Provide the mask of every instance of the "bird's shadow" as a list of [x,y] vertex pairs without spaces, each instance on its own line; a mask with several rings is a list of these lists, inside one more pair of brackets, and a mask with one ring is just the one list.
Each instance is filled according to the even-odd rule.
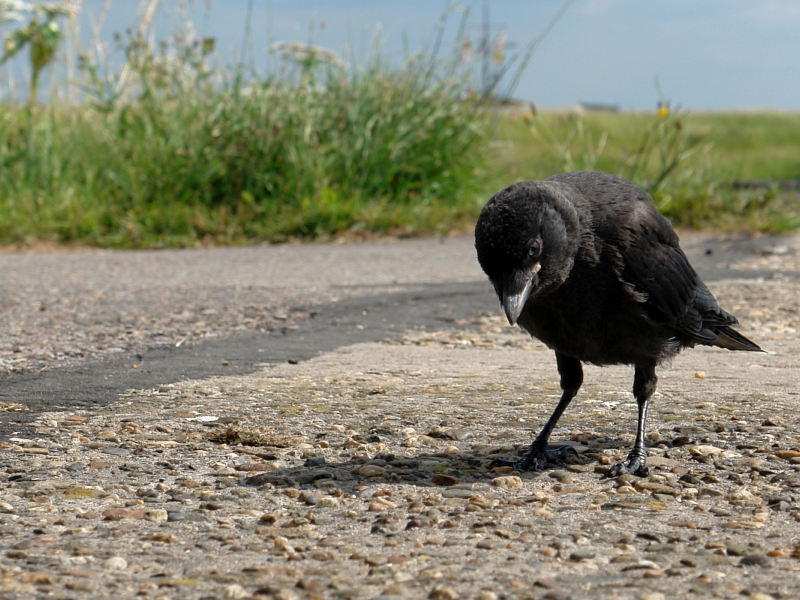
[[[304,464],[260,473],[240,479],[239,485],[244,486],[316,491],[321,493],[335,489],[347,494],[357,494],[365,489],[383,486],[408,485],[416,487],[421,493],[446,490],[450,488],[479,493],[491,488],[501,489],[494,480],[502,476],[514,475],[526,480],[536,480],[553,471],[580,465],[585,468],[575,474],[590,477],[602,477],[591,465],[598,464],[597,457],[570,453],[568,457],[550,465],[545,470],[516,471],[510,464],[522,457],[528,447],[522,443],[511,452],[484,455],[473,452],[454,454],[438,452],[422,452],[409,456],[400,457],[392,454],[379,454],[373,457],[359,456],[340,462],[329,462],[322,457],[308,458]],[[619,447],[624,447],[625,443],[620,439]]]

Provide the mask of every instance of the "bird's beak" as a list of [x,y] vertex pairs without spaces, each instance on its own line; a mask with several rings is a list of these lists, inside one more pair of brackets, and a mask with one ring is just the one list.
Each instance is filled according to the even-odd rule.
[[507,276],[503,286],[503,296],[502,301],[504,310],[507,318],[510,325],[515,325],[534,287],[534,279],[541,267],[538,262],[532,271],[527,273],[512,273]]

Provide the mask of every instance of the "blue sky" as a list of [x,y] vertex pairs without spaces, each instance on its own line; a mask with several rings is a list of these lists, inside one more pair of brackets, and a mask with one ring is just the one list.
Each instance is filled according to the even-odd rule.
[[[651,109],[659,99],[654,82],[656,75],[668,100],[694,110],[763,109],[800,110],[800,0],[574,0],[561,20],[539,46],[514,95],[545,107],[569,106],[581,101],[618,104],[624,109]],[[435,0],[254,0],[252,26],[256,63],[266,62],[266,49],[270,40],[309,42],[309,27],[315,25],[312,42],[340,52],[349,41],[363,50],[378,25],[382,29],[384,53],[399,59],[402,55],[402,38],[405,33],[413,51],[429,36],[448,3]],[[507,30],[508,40],[522,46],[537,36],[562,5],[564,0],[489,0],[493,31]],[[192,16],[199,33],[216,36],[223,60],[232,61],[242,46],[248,0],[212,0],[209,10],[207,0],[197,0]],[[138,0],[112,0],[111,10],[103,32],[106,37],[135,23]],[[476,0],[460,4],[472,8],[470,36],[478,38],[482,3]],[[98,14],[105,0],[85,0],[84,17]],[[176,16],[162,15],[162,30]]]

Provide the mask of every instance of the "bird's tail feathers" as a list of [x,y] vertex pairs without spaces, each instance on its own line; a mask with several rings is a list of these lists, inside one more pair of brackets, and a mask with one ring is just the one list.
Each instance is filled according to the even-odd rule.
[[723,326],[714,329],[717,334],[717,338],[711,345],[731,350],[744,351],[763,351],[759,346],[747,338],[730,327]]

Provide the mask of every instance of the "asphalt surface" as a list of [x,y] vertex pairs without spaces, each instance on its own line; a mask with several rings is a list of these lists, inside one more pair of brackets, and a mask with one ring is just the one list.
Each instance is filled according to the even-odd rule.
[[[186,379],[251,373],[268,363],[299,362],[350,344],[382,340],[411,329],[434,330],[497,307],[496,297],[476,264],[471,236],[343,245],[327,244],[150,252],[81,252],[9,253],[1,254],[3,303],[13,303],[13,291],[33,288],[41,295],[56,287],[59,294],[100,297],[105,290],[106,301],[84,306],[80,322],[99,321],[111,308],[107,300],[133,311],[140,300],[168,288],[172,304],[188,303],[209,288],[215,291],[205,305],[234,302],[242,286],[275,310],[302,309],[304,317],[291,326],[270,331],[222,331],[208,340],[138,349],[37,372],[12,373],[0,380],[0,401],[25,404],[30,410],[0,415],[0,439],[31,432],[26,425],[41,411],[86,409],[114,402],[128,390],[153,388]],[[781,271],[735,271],[730,266],[750,257],[800,248],[800,238],[682,234],[682,246],[704,280],[770,278]],[[155,304],[152,311],[162,311],[165,307]]]

